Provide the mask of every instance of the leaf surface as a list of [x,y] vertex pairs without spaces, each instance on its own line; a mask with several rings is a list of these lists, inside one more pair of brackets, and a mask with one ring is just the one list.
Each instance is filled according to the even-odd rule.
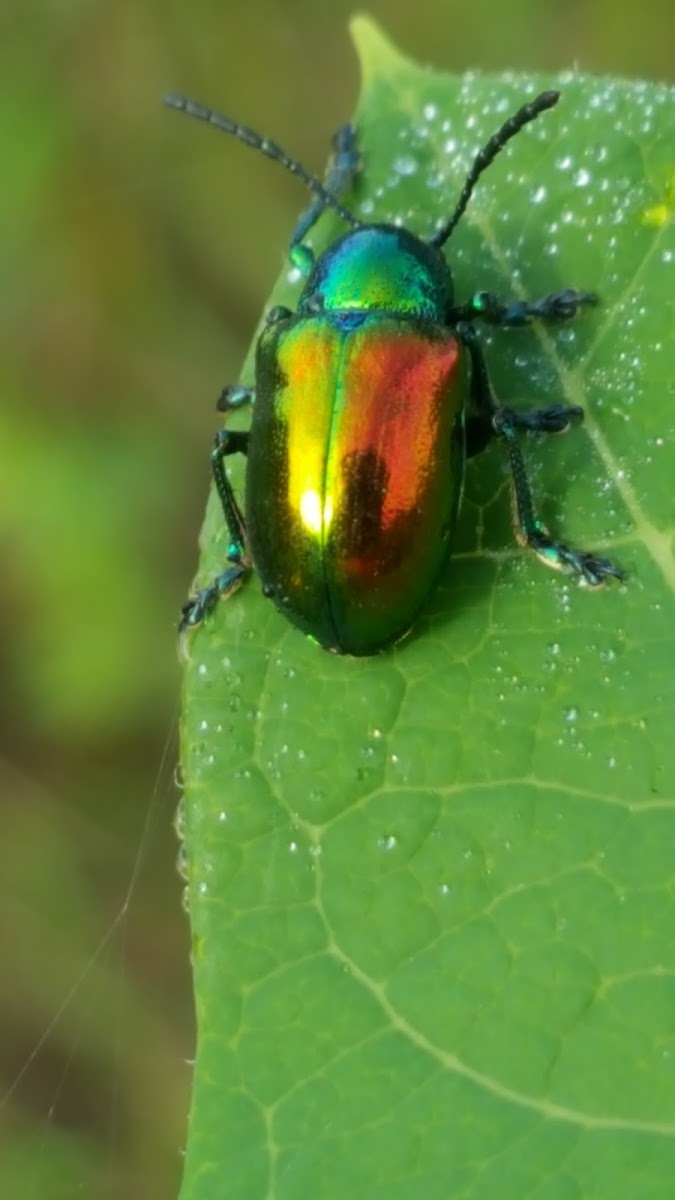
[[[470,463],[454,556],[413,635],[387,653],[365,661],[330,656],[289,627],[252,579],[194,635],[186,678],[183,734],[185,855],[193,936],[199,1043],[182,1200],[403,1200],[466,1197],[475,1200],[672,1200],[675,1171],[675,927],[673,434],[673,93],[666,87],[584,77],[448,77],[416,67],[393,50],[372,25],[359,18],[353,28],[363,67],[363,89],[356,116],[364,164],[350,201],[367,220],[399,220],[424,235],[451,210],[474,154],[506,117],[540,89],[559,86],[561,103],[515,139],[487,172],[447,249],[461,301],[483,288],[507,298],[533,298],[569,286],[598,291],[602,305],[569,325],[481,332],[494,384],[502,400],[524,408],[557,401],[584,405],[586,423],[565,437],[525,440],[526,454],[542,517],[553,531],[619,561],[630,572],[627,584],[591,592],[546,569],[513,543],[506,464],[497,445]],[[220,570],[228,538],[213,496],[204,529],[200,583]],[[341,223],[328,213],[317,228],[318,250],[335,238]],[[294,303],[299,289],[284,274],[269,303]]]

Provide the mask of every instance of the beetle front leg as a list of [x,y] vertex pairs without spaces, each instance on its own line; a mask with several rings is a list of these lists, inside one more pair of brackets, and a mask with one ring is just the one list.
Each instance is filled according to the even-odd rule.
[[238,385],[231,385],[224,388],[221,393],[217,402],[216,407],[218,411],[226,413],[237,411],[249,404],[253,404],[255,399],[255,390]]
[[221,597],[228,597],[239,587],[249,567],[246,554],[244,518],[225,470],[224,459],[234,453],[248,454],[249,432],[221,430],[216,436],[211,457],[213,477],[220,500],[230,540],[226,558],[227,566],[205,587],[200,589],[182,607],[179,628],[180,634],[199,625]]
[[582,416],[584,412],[577,406],[554,405],[527,413],[519,413],[500,404],[492,389],[484,357],[472,327],[459,325],[458,332],[469,352],[471,363],[471,395],[473,410],[469,415],[467,425],[468,453],[483,448],[493,435],[499,437],[506,445],[510,461],[516,522],[516,534],[519,540],[533,550],[546,565],[568,571],[583,578],[589,586],[597,586],[609,577],[624,579],[624,572],[610,561],[593,553],[575,549],[551,537],[546,528],[537,515],[522,453],[517,440],[518,430],[527,429],[543,432],[559,432],[566,428],[572,418]]
[[[332,140],[333,151],[325,178],[325,188],[338,199],[348,191],[360,166],[360,156],[357,146],[355,126],[347,123],[338,130]],[[305,275],[309,274],[314,262],[314,254],[310,247],[304,244],[304,240],[323,212],[326,206],[323,200],[317,197],[301,215],[292,234],[289,252],[290,262]]]
[[483,320],[490,324],[505,328],[515,328],[530,324],[533,319],[542,319],[546,321],[567,320],[572,319],[583,306],[595,306],[599,300],[595,293],[565,289],[560,292],[550,294],[530,302],[517,300],[503,302],[495,294],[485,291],[478,292],[469,303],[454,310],[451,315],[451,323],[455,324],[460,321]]

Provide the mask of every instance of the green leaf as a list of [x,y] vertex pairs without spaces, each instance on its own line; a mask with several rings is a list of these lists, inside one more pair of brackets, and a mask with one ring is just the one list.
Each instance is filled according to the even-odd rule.
[[[400,219],[423,235],[451,210],[475,151],[525,98],[552,84],[562,91],[561,103],[513,141],[486,174],[447,249],[461,300],[486,287],[504,297],[535,297],[569,286],[598,290],[603,305],[568,326],[482,334],[496,389],[503,399],[525,407],[555,400],[584,404],[586,422],[565,438],[528,439],[525,448],[543,519],[572,542],[610,555],[630,571],[628,584],[591,592],[550,571],[515,546],[510,521],[507,471],[499,445],[471,462],[454,558],[412,636],[389,652],[365,661],[330,656],[284,623],[253,578],[194,635],[186,678],[183,748],[186,787],[183,817],[200,1040],[182,1200],[448,1200],[612,1200],[672,1198],[675,1175],[675,801],[673,602],[673,94],[666,87],[579,76],[449,77],[420,69],[397,54],[370,23],[353,23],[365,81],[356,116],[365,163],[350,202],[374,220]],[[198,579],[205,582],[222,566],[227,535],[212,497]],[[269,303],[292,302],[299,292],[283,278]],[[319,249],[341,228],[329,213],[319,227]]]

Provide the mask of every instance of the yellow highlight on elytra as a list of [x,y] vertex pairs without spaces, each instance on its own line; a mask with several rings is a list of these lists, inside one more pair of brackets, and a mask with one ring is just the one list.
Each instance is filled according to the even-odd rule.
[[332,519],[333,511],[333,505],[331,499],[327,498],[322,509],[320,496],[315,489],[307,489],[301,495],[299,508],[302,521],[305,527],[314,534],[319,534],[327,529]]

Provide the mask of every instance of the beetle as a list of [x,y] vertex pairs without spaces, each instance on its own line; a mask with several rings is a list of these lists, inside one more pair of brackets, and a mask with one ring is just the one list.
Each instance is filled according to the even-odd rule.
[[[452,275],[442,251],[465,210],[478,179],[510,139],[557,102],[561,93],[547,90],[518,109],[477,153],[451,216],[427,239],[394,224],[361,222],[340,200],[360,168],[355,129],[347,124],[335,135],[333,160],[323,184],[274,143],[204,106],[179,96],[166,96],[166,104],[212,125],[276,160],[304,181],[316,198],[299,221],[291,239],[290,260],[306,277],[296,311],[277,306],[269,312],[256,347],[255,388],[225,388],[217,405],[224,414],[252,404],[251,431],[220,430],[210,460],[230,540],[223,570],[184,604],[180,625],[182,633],[200,624],[220,597],[231,596],[254,566],[265,591],[291,623],[330,651],[359,656],[370,655],[390,647],[408,633],[447,563],[462,493],[465,463],[496,437],[504,444],[510,461],[517,538],[547,564],[571,572],[593,587],[624,574],[613,562],[553,538],[537,516],[518,438],[520,430],[557,434],[584,415],[580,406],[555,404],[522,413],[502,404],[493,390],[475,326],[480,321],[504,328],[524,326],[534,320],[566,320],[597,301],[595,294],[569,288],[532,301],[503,301],[484,290],[462,305],[455,302]],[[328,206],[351,227],[317,258],[304,238]],[[225,460],[236,452],[248,457],[243,511],[226,473]]]

